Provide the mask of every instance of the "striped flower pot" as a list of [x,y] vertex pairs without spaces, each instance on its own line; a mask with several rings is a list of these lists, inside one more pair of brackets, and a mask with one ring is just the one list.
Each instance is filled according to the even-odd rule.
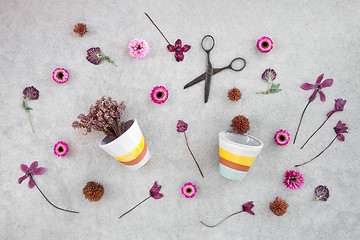
[[263,143],[258,139],[250,135],[246,134],[237,134],[233,132],[223,131],[219,133],[219,162],[220,174],[226,178],[234,180],[242,180],[246,175],[255,159],[258,155],[263,147]]
[[131,120],[125,123],[125,129],[127,129],[121,136],[116,139],[112,141],[107,137],[104,138],[100,145],[100,147],[131,170],[136,170],[140,168],[146,164],[150,160],[151,156],[150,152],[148,148],[143,135],[136,119],[135,120]]

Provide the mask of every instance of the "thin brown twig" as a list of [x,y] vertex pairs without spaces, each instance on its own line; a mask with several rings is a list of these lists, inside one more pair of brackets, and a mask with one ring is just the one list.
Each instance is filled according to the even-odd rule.
[[311,102],[312,101],[308,101],[308,102],[304,109],[302,113],[298,127],[294,138],[293,144],[295,144],[295,143],[299,129],[303,118],[305,112],[307,108]]
[[141,204],[150,198],[152,196],[150,196],[148,197],[139,203],[129,210],[120,216],[119,219],[123,217],[125,215],[133,210]]
[[186,142],[187,147],[195,162],[200,173],[203,178],[204,178],[204,176],[197,161],[190,148],[188,142],[187,137],[185,132],[184,130],[184,134]]
[[215,227],[222,223],[223,222],[227,219],[230,218],[230,217],[240,213],[244,211],[238,211],[240,212],[236,212],[228,216],[224,219],[218,223],[214,225],[208,225],[204,223],[201,221],[200,222],[204,225],[208,227]]
[[320,126],[307,140],[303,145],[301,148],[302,150],[303,148],[312,137],[316,134],[327,121],[330,117],[327,117],[327,118]]
[[157,29],[161,34],[170,46],[171,44],[170,43],[161,31],[157,26],[146,12],[145,13],[145,14],[149,19],[152,23]]

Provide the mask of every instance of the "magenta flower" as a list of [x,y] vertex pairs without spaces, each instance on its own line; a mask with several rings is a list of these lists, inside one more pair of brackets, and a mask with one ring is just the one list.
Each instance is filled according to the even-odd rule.
[[236,212],[228,216],[218,223],[214,225],[208,225],[204,223],[201,220],[200,222],[204,225],[208,227],[215,227],[222,223],[223,222],[230,217],[231,217],[237,214],[244,212],[248,212],[250,214],[255,215],[253,211],[251,210],[254,206],[253,201],[249,201],[251,202],[246,202],[248,203],[243,204],[242,209],[244,210],[237,212]]
[[175,52],[175,58],[177,62],[183,61],[184,57],[184,52],[187,52],[191,47],[190,45],[186,45],[182,46],[182,43],[180,39],[179,39],[175,42],[175,46],[169,44],[167,47],[170,52]]
[[18,179],[18,183],[21,184],[25,179],[29,177],[30,178],[29,181],[28,185],[31,190],[34,186],[35,186],[46,200],[50,204],[54,207],[60,210],[73,213],[79,213],[79,212],[68,210],[55,206],[44,194],[40,189],[33,179],[33,175],[41,175],[45,172],[45,168],[41,167],[38,168],[38,162],[36,161],[30,165],[30,168],[27,167],[27,165],[23,164],[20,165],[21,170],[26,174]]
[[242,207],[244,212],[248,212],[250,214],[255,215],[253,211],[251,210],[254,206],[253,201],[249,201],[251,202],[248,202],[244,204],[243,205]]
[[327,118],[325,120],[320,126],[307,140],[303,145],[301,148],[302,149],[307,143],[320,129],[327,121],[332,115],[334,113],[339,111],[343,111],[345,105],[347,101],[342,99],[335,99],[335,109],[331,111],[327,114]]
[[347,130],[348,128],[345,123],[343,123],[340,121],[338,121],[337,125],[333,128],[336,134],[336,135],[327,147],[323,150],[317,155],[308,161],[301,164],[295,165],[295,167],[298,167],[306,164],[312,161],[318,157],[329,148],[336,139],[341,140],[339,141],[344,141],[345,139],[343,133],[348,133]]
[[297,136],[303,117],[306,110],[310,103],[316,98],[317,94],[318,93],[319,93],[321,101],[325,102],[326,100],[325,94],[323,93],[322,88],[328,87],[332,86],[333,82],[333,79],[327,79],[322,82],[321,82],[323,78],[324,74],[321,74],[317,79],[315,84],[313,84],[305,83],[301,85],[301,89],[305,90],[309,90],[314,89],[314,90],[313,94],[309,97],[309,100],[302,113],[300,120],[294,139],[293,143],[295,144]]
[[54,154],[59,157],[61,157],[66,156],[69,150],[68,145],[66,142],[60,141],[56,143],[54,147]]
[[258,40],[256,45],[257,45],[258,50],[264,53],[266,53],[270,51],[273,47],[273,41],[268,37],[264,36],[259,39]]
[[277,131],[274,138],[275,138],[275,141],[278,145],[283,146],[287,145],[290,140],[290,135],[286,130],[280,129],[282,130]]
[[187,130],[188,124],[181,120],[178,120],[177,129],[178,132],[185,132]]
[[177,131],[179,132],[183,132],[185,137],[187,147],[196,164],[199,171],[202,177],[204,178],[204,176],[198,163],[189,146],[186,134],[186,129],[187,131],[188,124],[181,120],[178,120],[177,127]]
[[144,40],[136,38],[130,42],[128,47],[129,49],[129,54],[134,58],[139,59],[143,58],[148,54],[149,48],[148,43]]
[[159,193],[160,191],[162,186],[158,185],[157,181],[155,181],[154,185],[152,187],[149,192],[150,196],[149,196],[142,201],[126,212],[119,217],[119,219],[121,218],[133,210],[141,204],[150,198],[159,199],[163,197],[163,194]]
[[153,102],[159,104],[165,103],[168,98],[169,94],[168,90],[163,86],[157,86],[153,88],[151,94],[150,92],[150,96]]
[[23,108],[27,111],[30,123],[33,133],[35,133],[32,123],[30,114],[30,110],[32,110],[33,109],[27,106],[26,105],[26,101],[31,100],[37,100],[39,96],[39,92],[35,87],[31,86],[32,87],[28,87],[23,90],[24,99],[23,102]]
[[53,71],[53,80],[60,84],[65,83],[67,80],[68,82],[69,75],[68,71],[66,69],[62,68],[58,68]]
[[304,180],[303,175],[298,171],[290,170],[285,172],[285,177],[283,182],[287,188],[294,189],[300,189],[304,182]]
[[195,185],[190,182],[186,183],[185,183],[181,189],[182,194],[187,198],[193,198],[195,195],[197,191],[197,189],[196,185]]

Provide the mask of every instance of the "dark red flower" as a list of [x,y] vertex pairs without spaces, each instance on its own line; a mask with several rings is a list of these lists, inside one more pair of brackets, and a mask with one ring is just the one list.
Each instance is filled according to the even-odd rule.
[[159,199],[163,197],[163,194],[159,193],[160,189],[161,191],[161,186],[159,185],[158,184],[156,180],[153,186],[150,190],[149,192],[151,197],[155,199]]
[[348,127],[346,127],[346,124],[341,122],[340,120],[334,128],[335,131],[337,135],[337,139],[341,141],[344,141],[345,139],[344,135],[341,133],[348,133],[347,131]]
[[181,120],[178,120],[177,129],[178,132],[185,132],[187,130],[188,124]]
[[175,52],[175,58],[177,62],[183,61],[184,57],[184,55],[183,53],[188,51],[191,47],[190,45],[186,45],[182,46],[182,42],[179,38],[175,43],[175,46],[169,44],[167,47],[170,52]]
[[244,204],[243,205],[242,207],[244,212],[247,212],[253,215],[255,215],[253,211],[251,210],[254,206],[253,201],[249,201],[251,202],[248,202]]
[[317,79],[315,84],[311,84],[307,83],[302,84],[301,87],[303,90],[307,90],[314,89],[314,90],[313,94],[309,97],[309,102],[312,102],[316,97],[317,93],[319,93],[321,101],[323,101],[323,103],[326,99],[325,95],[321,89],[323,88],[332,86],[333,82],[333,79],[327,79],[322,82],[322,81],[324,74],[321,74]]

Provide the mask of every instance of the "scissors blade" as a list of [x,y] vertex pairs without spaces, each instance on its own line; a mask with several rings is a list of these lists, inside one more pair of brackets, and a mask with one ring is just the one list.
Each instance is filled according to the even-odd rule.
[[209,63],[208,66],[206,74],[205,87],[205,91],[204,102],[207,103],[209,97],[210,87],[211,79],[213,71],[213,69],[211,63]]
[[193,86],[193,85],[202,81],[206,78],[206,72],[204,73],[190,82],[184,86],[184,89],[189,88],[187,87]]

